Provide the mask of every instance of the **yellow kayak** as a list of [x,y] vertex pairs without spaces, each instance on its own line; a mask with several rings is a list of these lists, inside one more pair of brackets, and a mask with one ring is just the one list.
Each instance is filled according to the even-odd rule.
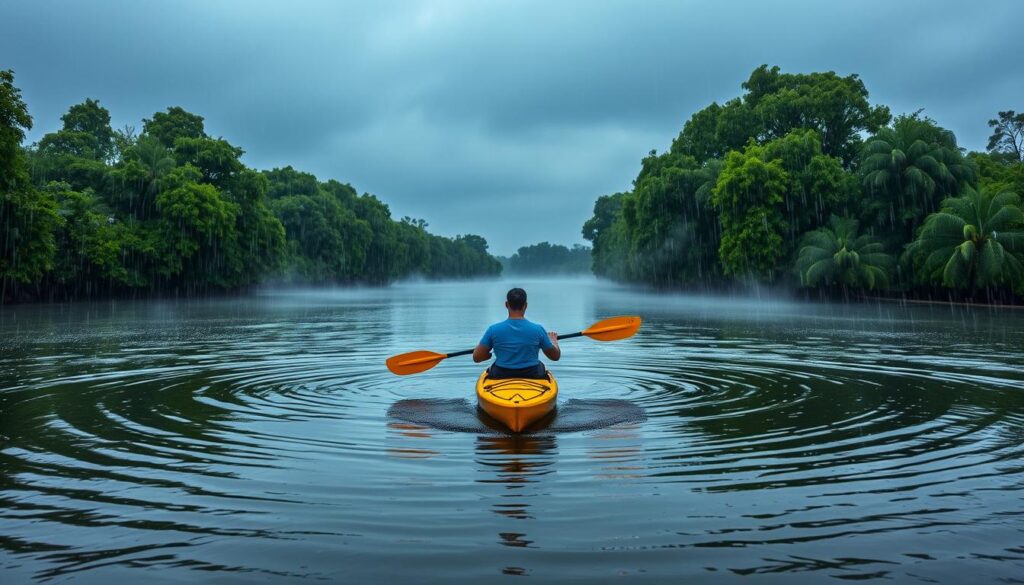
[[479,407],[491,417],[502,423],[514,432],[520,432],[552,412],[555,408],[558,386],[554,376],[549,371],[546,379],[491,379],[485,370],[478,379],[476,389]]

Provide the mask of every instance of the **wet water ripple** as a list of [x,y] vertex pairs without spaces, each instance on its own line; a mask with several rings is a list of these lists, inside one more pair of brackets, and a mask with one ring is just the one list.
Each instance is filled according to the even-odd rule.
[[[1011,581],[1024,575],[1024,354],[1020,341],[1024,315],[892,306],[847,307],[647,295],[584,281],[533,284],[531,300],[538,321],[565,329],[614,314],[640,313],[646,324],[638,337],[619,343],[567,342],[556,370],[562,385],[561,421],[519,437],[493,431],[475,418],[471,389],[478,367],[455,359],[419,376],[396,378],[382,367],[384,356],[416,348],[459,350],[496,314],[490,302],[505,286],[407,285],[390,290],[275,294],[244,300],[5,308],[0,316],[0,572],[17,580],[107,582],[114,578],[190,581],[216,576],[217,582],[318,581],[464,582],[528,576],[543,582],[576,579],[752,578],[769,582],[818,582],[822,577],[907,582]],[[456,423],[437,426],[438,412]]]

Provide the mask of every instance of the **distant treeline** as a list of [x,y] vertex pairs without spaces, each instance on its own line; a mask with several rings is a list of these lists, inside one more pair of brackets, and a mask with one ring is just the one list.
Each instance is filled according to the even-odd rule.
[[59,299],[132,294],[187,294],[228,290],[270,280],[300,283],[385,283],[413,274],[431,278],[463,277],[500,274],[501,264],[488,253],[485,239],[474,234],[448,238],[430,234],[422,220],[392,220],[389,207],[370,194],[359,195],[352,186],[286,168],[262,172],[245,167],[240,160],[243,151],[225,140],[206,135],[203,118],[175,106],[144,121],[142,131],[111,129],[109,112],[93,99],[71,107],[62,118],[63,127],[27,149],[20,145],[33,122],[9,71],[0,72],[0,299]]
[[1024,115],[1006,110],[989,122],[993,132],[986,153],[964,153],[953,134],[919,112],[892,117],[887,107],[868,103],[868,91],[857,75],[841,77],[833,73],[789,74],[761,65],[742,86],[746,93],[721,105],[714,103],[692,115],[666,153],[649,152],[630,191],[598,197],[592,218],[583,226],[583,236],[593,243],[593,272],[618,280],[676,287],[717,287],[748,283],[820,289],[831,294],[869,291],[998,300],[1024,294],[1024,221],[1020,196],[1024,191]]
[[576,244],[571,248],[562,245],[554,244],[545,241],[537,244],[521,247],[511,257],[497,257],[503,266],[506,273],[527,275],[534,274],[540,275],[547,274],[572,274],[589,273],[591,269],[591,251],[589,247]]

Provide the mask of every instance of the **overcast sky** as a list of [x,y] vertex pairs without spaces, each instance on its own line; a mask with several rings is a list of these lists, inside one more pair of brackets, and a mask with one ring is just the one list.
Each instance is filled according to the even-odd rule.
[[431,230],[442,234],[477,233],[487,238],[494,253],[511,254],[519,246],[544,240],[566,244],[581,242],[579,232],[597,196],[627,189],[649,149],[665,150],[694,110],[741,94],[740,84],[763,62],[790,72],[832,71],[861,74],[875,103],[887,104],[897,113],[922,109],[956,134],[964,147],[983,150],[989,133],[987,122],[998,110],[1024,110],[1023,1],[856,0],[658,2],[654,1],[276,2],[205,0],[185,2],[3,0],[0,4],[0,69],[12,68],[36,123],[30,141],[58,128],[68,106],[94,97],[111,111],[115,127],[137,126],[154,112],[176,104],[205,117],[207,131],[246,149],[245,163],[263,169],[287,165],[349,183],[388,202],[396,218],[407,215],[427,220]]

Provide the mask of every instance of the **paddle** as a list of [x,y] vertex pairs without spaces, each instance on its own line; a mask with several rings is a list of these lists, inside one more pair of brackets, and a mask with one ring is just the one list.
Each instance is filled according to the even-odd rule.
[[[582,331],[558,336],[557,340],[586,336],[599,341],[612,341],[624,339],[632,336],[637,332],[641,324],[640,316],[620,316],[605,319],[594,324]],[[398,375],[409,375],[429,370],[446,358],[472,354],[473,349],[444,354],[423,350],[410,352],[390,357],[386,361],[386,365],[391,372]]]

